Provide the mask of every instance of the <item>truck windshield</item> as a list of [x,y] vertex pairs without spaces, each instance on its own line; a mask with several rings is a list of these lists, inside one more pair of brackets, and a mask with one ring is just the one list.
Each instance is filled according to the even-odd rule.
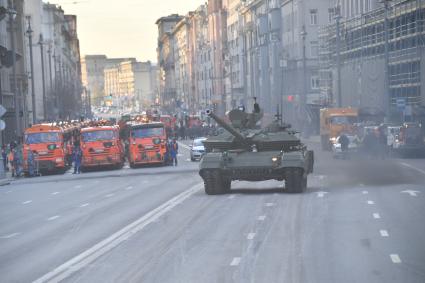
[[357,122],[357,117],[349,116],[334,116],[330,118],[330,122],[331,124],[346,125],[350,125]]
[[114,131],[110,130],[98,130],[100,131],[96,131],[86,132],[82,133],[82,138],[84,142],[89,142],[107,140],[111,140],[116,138]]
[[59,133],[55,132],[51,132],[47,133],[37,133],[27,134],[25,140],[26,144],[32,144],[51,143],[55,143],[60,141],[60,138]]
[[144,128],[132,129],[131,134],[132,137],[135,138],[142,138],[158,136],[162,136],[164,135],[164,131],[163,127],[158,127],[160,128]]

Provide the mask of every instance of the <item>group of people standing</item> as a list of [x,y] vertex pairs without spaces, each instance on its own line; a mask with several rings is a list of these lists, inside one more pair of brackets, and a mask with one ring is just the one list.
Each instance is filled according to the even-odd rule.
[[11,172],[12,177],[18,177],[22,176],[23,172],[23,165],[24,161],[23,154],[23,148],[20,142],[11,142],[11,143],[7,145],[3,145],[1,150],[3,162],[3,166],[5,170]]

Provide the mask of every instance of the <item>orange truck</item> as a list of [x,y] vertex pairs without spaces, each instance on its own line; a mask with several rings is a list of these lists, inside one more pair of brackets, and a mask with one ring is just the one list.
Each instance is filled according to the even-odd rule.
[[129,131],[128,140],[129,144],[128,157],[131,168],[135,168],[137,165],[158,164],[164,164],[167,160],[167,139],[165,127],[164,123],[156,122],[143,123],[137,122],[129,122]]
[[343,132],[348,133],[352,133],[356,130],[354,124],[358,122],[358,108],[326,108],[320,110],[320,127],[321,145],[323,150],[330,150],[333,143],[337,141],[338,136]]
[[69,162],[72,152],[70,151],[78,133],[79,129],[78,125],[54,123],[47,124],[37,124],[25,130],[24,137],[24,146],[23,155],[24,161],[23,168],[25,173],[28,173],[28,158],[29,150],[33,154],[36,165],[36,169],[40,172],[64,172],[69,168],[70,164]]
[[123,167],[125,159],[124,148],[119,136],[119,126],[100,126],[92,125],[92,126],[81,129],[80,139],[80,143],[83,155],[81,166],[82,170],[95,167],[106,166],[113,166],[118,169]]

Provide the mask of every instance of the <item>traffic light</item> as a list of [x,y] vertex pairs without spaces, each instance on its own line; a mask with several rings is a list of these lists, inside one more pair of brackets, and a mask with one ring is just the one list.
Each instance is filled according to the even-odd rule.
[[292,95],[288,95],[287,97],[287,101],[290,102],[294,102],[294,96]]

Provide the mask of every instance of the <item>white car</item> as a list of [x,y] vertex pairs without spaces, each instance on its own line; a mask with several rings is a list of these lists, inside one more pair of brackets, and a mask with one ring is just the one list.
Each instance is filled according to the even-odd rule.
[[204,140],[205,142],[206,138],[197,138],[196,140],[195,138],[190,148],[190,155],[191,161],[193,161],[200,160],[203,156],[205,153],[205,148],[203,142]]

